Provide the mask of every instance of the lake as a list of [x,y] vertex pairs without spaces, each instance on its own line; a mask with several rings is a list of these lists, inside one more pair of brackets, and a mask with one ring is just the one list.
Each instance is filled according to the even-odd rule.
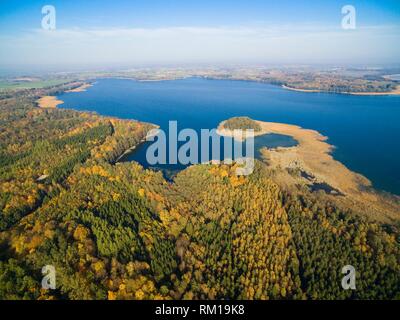
[[[400,195],[400,171],[397,167],[400,157],[400,96],[363,96],[322,93],[305,93],[286,90],[277,86],[247,81],[212,80],[197,78],[188,79],[167,81],[147,81],[143,82],[121,79],[100,79],[85,92],[73,93],[64,93],[58,97],[65,102],[59,107],[80,110],[95,111],[102,115],[113,116],[126,119],[135,119],[157,124],[163,129],[168,128],[168,121],[175,119],[178,123],[178,129],[191,128],[195,130],[216,128],[220,122],[234,116],[246,116],[259,120],[293,124],[310,129],[314,129],[329,137],[328,142],[336,147],[333,152],[334,158],[343,163],[350,169],[362,174],[371,180],[375,188]],[[291,146],[295,142],[289,137],[277,135],[256,138],[256,148],[261,142],[271,147],[278,146]],[[145,153],[148,144],[143,144],[135,152],[123,160],[128,161],[134,160],[145,165]],[[172,172],[182,168],[169,168]]]

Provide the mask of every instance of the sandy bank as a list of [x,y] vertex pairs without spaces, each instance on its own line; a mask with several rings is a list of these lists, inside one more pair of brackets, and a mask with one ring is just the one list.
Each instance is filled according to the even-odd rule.
[[93,86],[92,84],[86,83],[76,88],[64,91],[67,93],[76,92],[83,92],[87,90],[88,88]]
[[44,96],[36,101],[36,102],[40,108],[55,108],[59,105],[65,103],[61,100],[57,99],[57,97],[55,96]]
[[281,87],[288,90],[300,92],[306,92],[315,93],[322,92],[324,91],[313,89],[301,89],[290,87],[283,85]]
[[[64,103],[65,102],[59,99],[55,96],[44,96],[37,100],[36,101],[36,102],[40,108],[55,108],[59,105]],[[86,89],[92,86],[92,84],[86,83],[85,83],[80,86],[74,89],[64,91],[67,93],[74,92],[81,92],[86,91]]]

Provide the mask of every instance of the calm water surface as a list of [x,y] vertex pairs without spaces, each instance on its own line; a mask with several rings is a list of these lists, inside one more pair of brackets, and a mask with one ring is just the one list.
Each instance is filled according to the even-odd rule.
[[[248,116],[257,120],[288,123],[316,130],[329,137],[328,142],[336,147],[333,153],[334,158],[344,163],[347,167],[368,177],[376,188],[400,195],[400,171],[398,167],[400,156],[400,96],[360,96],[319,93],[304,93],[285,90],[279,87],[255,82],[215,80],[193,78],[181,80],[152,82],[140,82],[131,80],[111,79],[101,79],[84,93],[63,93],[60,97],[65,103],[60,107],[94,111],[100,114],[150,122],[160,125],[162,129],[167,129],[169,120],[178,120],[178,129],[191,128],[196,130],[216,128],[220,122],[234,116]],[[265,144],[270,147],[279,146],[292,146],[295,142],[289,137],[277,135],[256,138],[256,144]],[[146,143],[126,159],[134,160],[146,165],[145,159]]]

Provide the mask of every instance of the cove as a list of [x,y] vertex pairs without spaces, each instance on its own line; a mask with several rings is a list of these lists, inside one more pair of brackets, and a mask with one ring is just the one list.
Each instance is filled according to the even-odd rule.
[[[77,93],[64,93],[58,97],[65,102],[61,107],[79,110],[97,111],[99,114],[154,123],[164,129],[168,127],[168,121],[175,119],[178,123],[178,129],[191,128],[195,130],[216,128],[220,122],[234,116],[247,116],[256,120],[295,124],[304,128],[313,129],[329,137],[328,143],[335,146],[333,153],[334,158],[343,163],[351,170],[362,174],[371,180],[375,188],[400,195],[400,171],[397,167],[400,156],[399,128],[400,124],[400,96],[362,96],[319,93],[308,93],[289,91],[273,85],[246,81],[215,80],[196,78],[188,79],[153,82],[144,82],[121,79],[99,79],[88,91]],[[270,147],[283,146],[291,146],[296,143],[291,137],[266,135],[256,138],[256,151],[262,144]],[[145,152],[147,144],[143,143],[134,152],[126,157],[124,161],[136,161],[146,166]],[[182,169],[179,165],[174,168],[158,168],[173,171]]]

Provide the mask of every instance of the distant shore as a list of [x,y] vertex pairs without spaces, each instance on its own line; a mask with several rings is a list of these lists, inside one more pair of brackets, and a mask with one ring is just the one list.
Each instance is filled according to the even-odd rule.
[[83,92],[87,90],[88,88],[93,86],[93,85],[89,83],[85,83],[78,87],[73,89],[68,90],[64,91],[67,93],[78,92]]
[[400,86],[397,86],[395,90],[388,92],[331,92],[322,90],[314,89],[303,89],[295,88],[284,85],[281,86],[281,87],[288,90],[300,92],[317,93],[326,93],[347,94],[351,95],[370,96],[374,96],[395,95],[400,95]]
[[361,95],[366,96],[364,95],[376,96],[393,95],[400,95],[400,86],[397,86],[395,90],[388,92],[349,92],[345,94],[357,95]]
[[[312,175],[319,182],[324,182],[337,189],[344,194],[360,195],[360,190],[371,186],[371,182],[362,175],[352,172],[340,162],[333,159],[331,152],[334,147],[326,142],[327,138],[315,130],[305,129],[295,125],[269,122],[254,121],[261,126],[261,131],[255,132],[255,136],[273,133],[290,136],[298,142],[297,146],[286,148],[280,147],[272,149],[265,148],[261,150],[262,153],[268,161],[269,166],[275,167],[292,168],[297,168]],[[224,122],[221,122],[217,130],[218,134],[225,136],[229,136],[240,139],[240,137],[235,137],[233,131],[228,129],[224,128]]]
[[[334,147],[326,142],[328,138],[322,135],[317,131],[290,124],[258,121],[254,120],[261,127],[261,131],[255,132],[255,136],[272,133],[290,136],[296,140],[298,144],[292,147],[264,148],[260,150],[264,159],[263,162],[276,172],[275,179],[290,189],[299,184],[309,185],[314,183],[327,185],[341,195],[340,199],[336,198],[336,200],[348,206],[350,204],[357,207],[362,212],[366,207],[371,208],[380,213],[379,220],[391,221],[399,218],[400,206],[383,195],[373,190],[370,180],[362,175],[350,170],[342,163],[334,159],[331,153]],[[234,132],[224,127],[225,120],[219,124],[217,131],[220,135],[234,137]],[[296,171],[302,173],[298,176],[291,176],[288,171]]]
[[[36,102],[40,108],[57,108],[58,106],[59,105],[64,103],[64,101],[57,98],[59,97],[56,96],[44,96],[36,100]],[[85,83],[74,89],[66,90],[65,93],[82,92],[86,91],[88,88],[93,86],[93,84],[89,83]]]
[[314,89],[300,89],[291,87],[284,85],[281,86],[281,87],[288,90],[300,92],[307,92],[314,93],[325,92],[320,90]]

